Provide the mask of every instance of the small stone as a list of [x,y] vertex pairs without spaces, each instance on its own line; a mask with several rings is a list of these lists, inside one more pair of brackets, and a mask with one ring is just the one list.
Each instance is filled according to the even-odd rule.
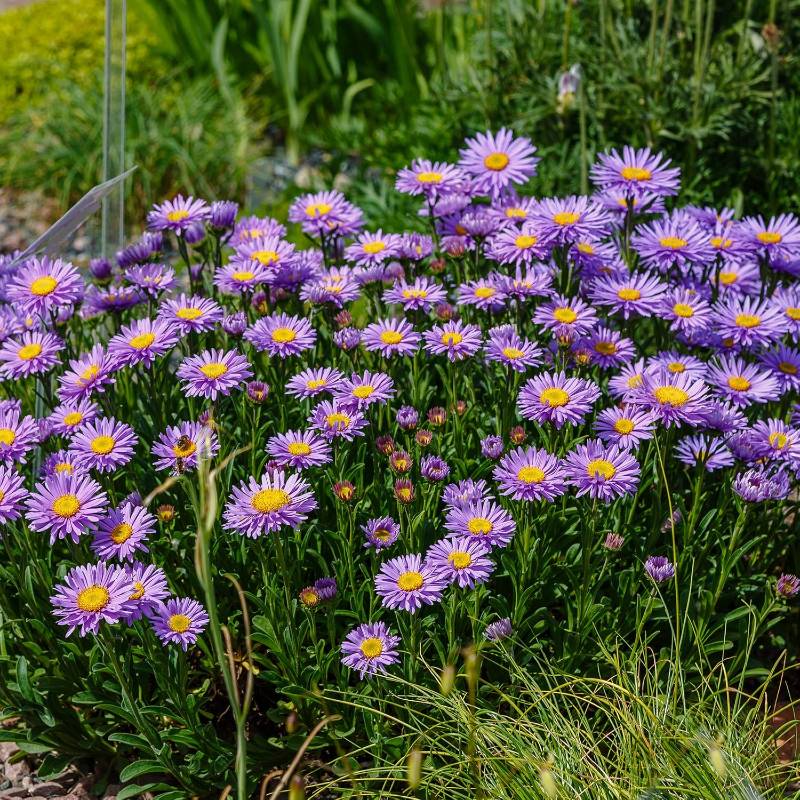
[[2,742],[0,745],[0,761],[6,761],[12,756],[19,750],[18,746],[13,742]]
[[55,795],[59,795],[63,793],[63,787],[61,784],[54,781],[49,781],[41,783],[35,785],[34,790],[36,794],[45,797],[50,797]]
[[31,772],[30,767],[24,759],[16,763],[7,763],[4,769],[5,777],[13,783],[20,783],[22,779],[29,776]]

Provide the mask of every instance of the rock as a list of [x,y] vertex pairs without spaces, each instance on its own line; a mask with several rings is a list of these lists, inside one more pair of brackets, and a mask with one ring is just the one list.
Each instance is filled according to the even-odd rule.
[[9,780],[13,783],[20,783],[23,778],[30,776],[31,770],[27,762],[23,759],[15,763],[6,763],[4,770],[5,778]]
[[29,792],[27,788],[23,787],[16,787],[7,790],[3,792],[2,796],[2,800],[10,800],[13,798],[29,798]]
[[55,795],[59,795],[63,793],[63,787],[61,784],[54,781],[49,781],[41,783],[35,785],[32,790],[38,795],[44,797],[51,797]]
[[6,761],[19,750],[18,746],[12,742],[2,742],[0,745],[0,761]]

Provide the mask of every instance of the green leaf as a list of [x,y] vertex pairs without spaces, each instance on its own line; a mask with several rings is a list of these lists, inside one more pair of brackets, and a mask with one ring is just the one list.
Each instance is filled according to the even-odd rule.
[[164,772],[164,767],[160,762],[151,760],[140,760],[127,765],[120,773],[120,779],[124,784],[142,775]]

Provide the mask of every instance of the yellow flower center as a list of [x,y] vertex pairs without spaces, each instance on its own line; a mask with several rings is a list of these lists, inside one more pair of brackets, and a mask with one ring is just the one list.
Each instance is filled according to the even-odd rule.
[[15,442],[16,438],[16,432],[9,428],[5,427],[0,429],[0,444],[4,445],[9,446]]
[[51,507],[53,512],[58,516],[64,518],[70,518],[76,514],[80,509],[80,503],[76,495],[71,493],[67,493],[59,496],[53,502]]
[[503,355],[507,358],[514,360],[520,358],[525,355],[523,351],[515,347],[506,347],[502,349]]
[[20,348],[17,353],[18,357],[22,360],[28,361],[33,359],[40,355],[43,349],[41,344],[37,343],[31,343]]
[[510,207],[505,210],[505,216],[510,219],[523,219],[527,218],[527,213],[524,208],[514,207]]
[[457,345],[463,341],[463,337],[460,333],[454,332],[447,332],[442,334],[441,338],[441,342],[447,346],[453,346]]
[[293,341],[297,338],[297,334],[293,329],[286,327],[281,327],[274,329],[271,333],[271,337],[274,343],[288,343]]
[[727,382],[729,387],[735,391],[741,392],[748,391],[751,387],[751,382],[742,376],[730,376]]
[[667,367],[668,371],[674,374],[678,374],[682,373],[686,370],[686,366],[682,362],[674,361],[669,363]]
[[561,407],[567,404],[570,398],[568,393],[562,389],[555,387],[551,387],[541,391],[539,398],[541,404],[547,405],[551,408]]
[[657,387],[654,391],[654,395],[659,404],[664,405],[668,405],[674,407],[681,407],[689,401],[689,396],[687,392],[680,388],[672,386]]
[[58,284],[56,280],[51,276],[47,275],[35,279],[30,285],[29,289],[32,294],[38,296],[46,296],[52,293],[56,288]]
[[778,364],[778,369],[785,374],[793,375],[797,374],[797,366],[789,362],[783,361]]
[[309,390],[315,390],[320,388],[326,385],[326,379],[313,379],[306,382],[306,385]]
[[306,206],[305,211],[306,215],[311,218],[317,218],[329,213],[332,209],[332,205],[325,203],[311,203]]
[[380,338],[383,343],[391,345],[397,344],[401,342],[403,338],[402,334],[394,330],[387,330],[380,333]]
[[403,591],[409,592],[419,590],[423,585],[424,580],[422,574],[416,571],[407,571],[402,573],[401,573],[397,580],[397,586]]
[[268,266],[279,261],[279,254],[273,250],[259,250],[251,253],[251,258],[257,261],[263,265]]
[[735,321],[736,325],[740,327],[750,329],[759,326],[761,323],[761,319],[758,315],[746,314],[745,313],[736,315]]
[[372,659],[380,656],[383,652],[383,645],[381,639],[376,637],[371,637],[364,639],[360,645],[360,650],[363,656],[368,659]]
[[304,456],[311,453],[311,446],[304,442],[292,442],[288,444],[287,449],[290,454],[294,456]]
[[174,210],[167,213],[166,216],[169,221],[174,223],[179,222],[189,217],[189,211],[182,209]]
[[55,472],[59,473],[63,473],[72,474],[74,470],[73,465],[67,462],[59,462],[54,467]]
[[424,289],[408,288],[403,290],[402,294],[404,298],[409,299],[423,299],[427,297],[429,293]]
[[776,244],[782,241],[782,234],[778,232],[766,231],[758,232],[757,236],[758,240],[764,244]]
[[608,341],[600,341],[594,344],[595,351],[602,355],[614,355],[617,351],[617,347],[615,343]]
[[631,433],[634,429],[634,423],[629,419],[625,418],[621,418],[616,420],[614,424],[614,428],[616,432],[622,435],[626,435]]
[[131,594],[129,599],[134,600],[140,600],[144,596],[145,592],[145,588],[143,583],[137,581],[133,583],[134,588],[134,592]]
[[616,470],[613,464],[607,460],[603,459],[594,459],[587,464],[587,474],[592,478],[601,477],[608,481],[616,475]]
[[506,168],[509,163],[509,157],[505,153],[499,152],[492,152],[484,158],[484,164],[486,168],[495,171],[500,171]]
[[168,625],[171,630],[177,633],[184,633],[189,629],[191,622],[190,618],[184,614],[172,614],[168,621]]
[[374,393],[375,389],[372,385],[363,385],[356,387],[352,390],[352,395],[359,399],[365,399],[369,397]]
[[491,533],[493,529],[492,523],[489,519],[482,517],[473,517],[468,520],[467,528],[471,535],[487,535]]
[[618,298],[624,301],[633,301],[637,300],[641,298],[641,293],[638,289],[632,288],[622,288],[617,291]]
[[253,280],[256,274],[251,271],[245,270],[233,272],[231,276],[234,281],[239,282],[245,282]]
[[194,454],[197,448],[196,444],[193,440],[189,439],[188,440],[184,447],[180,442],[173,445],[172,450],[174,455],[178,458],[182,458],[184,459]]
[[491,297],[496,294],[496,290],[491,287],[479,287],[474,290],[474,296],[480,299],[486,299]]
[[638,374],[632,376],[628,378],[627,383],[628,388],[631,389],[637,388],[641,386],[643,382],[643,376]]
[[519,249],[523,250],[528,249],[536,244],[538,240],[536,236],[524,234],[520,234],[515,239],[515,246]]
[[772,446],[777,449],[782,449],[787,445],[788,437],[784,433],[780,432],[774,432],[769,435],[768,439],[771,445]]
[[652,178],[652,174],[650,170],[641,167],[633,166],[624,166],[621,170],[620,174],[625,180],[642,181],[650,180]]
[[560,226],[572,225],[580,219],[580,214],[573,212],[558,212],[553,217],[553,221]]
[[565,306],[556,308],[553,312],[554,319],[560,323],[569,324],[573,323],[577,318],[577,313],[570,307]]
[[102,455],[110,453],[114,449],[115,441],[112,437],[105,435],[99,435],[92,440],[90,446],[94,453]]
[[524,483],[529,484],[537,484],[542,482],[546,477],[545,473],[541,468],[533,466],[525,466],[520,469],[517,474],[517,478]]
[[678,237],[670,237],[672,236],[659,239],[660,246],[673,250],[677,250],[686,247],[688,243],[685,239]]
[[114,527],[110,533],[110,537],[115,544],[120,545],[129,539],[133,533],[133,527],[128,523],[123,522]]
[[80,423],[83,419],[84,415],[80,411],[75,411],[67,414],[63,417],[63,423],[68,426],[74,426]]
[[583,254],[592,255],[595,253],[595,249],[591,244],[587,243],[578,243],[577,246],[578,251]]
[[85,612],[99,612],[105,608],[109,602],[110,598],[109,591],[105,588],[96,584],[81,590],[77,596],[76,603],[79,609]]
[[377,254],[381,252],[386,248],[386,244],[381,241],[371,241],[363,244],[362,248],[365,253],[370,254]]
[[720,283],[727,286],[735,283],[738,279],[738,273],[731,271],[722,271],[719,275],[719,279]]
[[154,333],[149,332],[135,336],[129,340],[129,345],[136,350],[143,350],[150,346],[154,342],[156,337]]
[[261,490],[254,495],[251,500],[251,504],[253,508],[261,513],[268,513],[277,511],[287,506],[291,501],[290,495],[286,492],[280,489],[269,488]]
[[729,248],[732,244],[732,239],[726,238],[719,236],[715,236],[710,239],[711,246],[717,249],[725,249]]
[[468,552],[460,551],[453,551],[448,556],[448,560],[456,570],[461,570],[469,567],[472,563],[472,558]]
[[800,321],[800,307],[786,307],[785,312],[786,316],[795,321]]
[[199,371],[207,378],[213,380],[225,375],[228,371],[228,367],[223,362],[210,362],[199,367]]
[[93,379],[98,375],[100,370],[99,365],[92,364],[87,367],[80,375],[78,383],[83,382],[87,382]]
[[442,173],[431,171],[422,172],[417,175],[417,182],[425,184],[439,184],[443,179]]
[[690,318],[694,316],[694,310],[690,305],[682,303],[676,303],[673,307],[673,312],[678,316],[682,318]]
[[200,308],[192,307],[183,307],[177,310],[176,315],[178,318],[186,320],[195,320],[202,316],[203,312]]
[[379,528],[374,531],[373,536],[377,539],[382,542],[387,542],[391,538],[391,534],[389,530],[385,528]]
[[349,425],[351,420],[349,416],[340,412],[334,412],[326,416],[326,421],[328,426],[331,427],[343,425]]

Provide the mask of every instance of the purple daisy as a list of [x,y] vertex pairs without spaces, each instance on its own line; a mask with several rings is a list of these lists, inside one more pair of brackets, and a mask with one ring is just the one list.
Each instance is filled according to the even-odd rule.
[[147,226],[149,230],[155,231],[171,230],[180,236],[197,223],[203,223],[210,218],[210,208],[206,202],[191,196],[185,197],[179,194],[171,200],[159,204],[155,204],[147,216]]
[[185,652],[189,645],[193,645],[208,625],[209,618],[203,606],[196,600],[189,598],[172,598],[164,602],[151,605],[148,611],[148,616],[155,632],[162,644],[179,644]]
[[776,583],[776,592],[780,597],[788,599],[795,597],[800,591],[800,578],[794,574],[788,573],[782,573],[779,577]]
[[276,313],[270,316],[260,319],[245,332],[244,337],[249,342],[259,351],[265,351],[272,357],[286,358],[303,352],[313,347],[317,337],[316,331],[306,318],[288,315],[284,313]]
[[800,221],[792,214],[782,214],[777,217],[771,217],[768,223],[760,216],[743,218],[738,229],[742,237],[753,249],[766,254],[772,259],[784,255],[795,257],[800,256]]
[[497,482],[500,493],[515,500],[545,500],[552,502],[566,491],[566,478],[564,468],[560,460],[555,456],[542,449],[532,447],[520,448],[506,454],[493,470],[493,478]]
[[288,431],[272,437],[268,440],[266,450],[278,466],[282,468],[289,467],[300,471],[312,467],[321,466],[331,462],[332,458],[330,443],[321,436],[311,431]]
[[452,320],[442,325],[436,325],[424,333],[424,348],[427,352],[437,355],[446,355],[451,362],[460,361],[475,354],[481,348],[481,329],[474,325],[463,323],[459,320]]
[[624,188],[613,188],[595,193],[594,199],[608,211],[615,219],[618,225],[622,225],[630,207],[635,213],[644,214],[662,214],[667,211],[662,197],[650,191],[645,191],[638,194],[632,194]]
[[235,253],[229,264],[236,266],[245,271],[263,271],[265,278],[265,282],[270,283],[279,269],[289,266],[296,261],[295,246],[278,235],[269,235],[239,243],[235,247]]
[[158,316],[177,327],[181,334],[210,331],[222,320],[224,312],[221,306],[212,299],[199,296],[188,296],[182,293],[178,298],[164,300],[159,309]]
[[162,569],[152,564],[146,565],[135,561],[124,566],[132,585],[132,592],[130,596],[130,611],[125,620],[129,625],[140,619],[155,605],[159,604],[170,596],[166,575]]
[[485,639],[490,642],[496,642],[507,638],[511,636],[513,632],[513,628],[510,618],[505,617],[487,625],[484,634]]
[[111,338],[108,345],[108,355],[116,369],[141,363],[148,369],[156,359],[168,353],[180,339],[180,332],[177,326],[163,319],[152,320],[145,318],[136,320],[131,324],[121,328],[120,332]]
[[348,268],[332,268],[314,280],[307,281],[303,286],[300,293],[300,300],[308,301],[315,305],[329,303],[340,309],[344,304],[358,299],[361,293],[360,287],[354,272]]
[[300,223],[303,231],[312,236],[324,236],[349,235],[363,227],[363,217],[361,211],[347,201],[343,194],[337,191],[324,191],[313,194],[304,194],[295,199],[289,207],[288,218],[291,222]]
[[709,436],[702,434],[698,434],[681,438],[674,449],[677,460],[690,467],[702,465],[709,473],[734,464],[735,460],[734,456],[722,438]]
[[656,374],[644,372],[640,383],[625,394],[625,401],[633,405],[652,410],[666,427],[684,424],[695,426],[703,424],[708,400],[708,388],[704,382],[687,373],[673,374],[664,369]]
[[528,380],[521,389],[517,402],[517,407],[523,417],[541,423],[551,422],[558,430],[565,424],[577,425],[581,423],[592,408],[593,403],[600,397],[600,390],[593,381],[576,377],[568,377],[562,372],[552,374],[543,373]]
[[777,380],[781,388],[781,393],[800,390],[800,350],[781,345],[774,350],[768,351],[759,355],[758,360]]
[[53,311],[60,307],[73,305],[80,301],[83,295],[84,283],[77,270],[71,263],[43,256],[42,258],[32,257],[21,266],[7,287],[7,300],[25,314],[32,314],[46,317]]
[[784,317],[776,307],[767,301],[761,301],[757,298],[745,297],[729,297],[719,301],[713,308],[713,323],[715,332],[724,340],[729,340],[731,344],[749,348],[768,345],[780,339],[788,327]]
[[176,426],[168,427],[153,444],[151,451],[155,459],[155,469],[160,470],[169,469],[176,473],[196,469],[199,459],[210,459],[218,452],[219,445],[216,433],[209,427],[198,422],[185,421]]
[[514,227],[506,227],[494,234],[488,241],[486,252],[486,257],[501,264],[513,264],[518,267],[530,265],[534,262],[544,260],[550,254],[553,244],[552,238],[548,238],[542,231],[534,227],[532,223],[525,223],[521,229]]
[[672,196],[678,193],[680,173],[680,169],[669,166],[671,161],[659,153],[653,154],[649,148],[636,149],[625,145],[621,156],[615,148],[609,152],[598,155],[598,162],[592,167],[590,175],[595,185],[604,190],[616,190],[627,196],[640,197],[646,193],[650,193],[658,197]]
[[207,350],[200,354],[187,358],[181,363],[175,375],[183,381],[182,387],[187,397],[200,396],[216,400],[218,394],[226,396],[230,394],[231,390],[240,388],[242,384],[254,375],[247,358],[236,350],[225,351],[221,350]]
[[503,309],[507,298],[500,282],[490,276],[463,284],[458,287],[457,301],[459,305],[466,305],[473,306],[479,309],[497,313]]
[[382,622],[362,624],[350,631],[341,645],[342,663],[349,668],[357,671],[362,679],[366,677],[384,673],[388,667],[398,662],[399,658],[397,647],[400,643],[400,637],[392,634],[390,629]]
[[786,462],[797,465],[800,460],[800,430],[787,424],[779,419],[770,418],[765,420],[757,420],[750,430],[751,443],[755,449],[759,458],[763,458],[773,461]]
[[263,475],[259,482],[252,476],[233,490],[224,509],[224,529],[234,531],[252,538],[257,538],[262,535],[285,526],[297,528],[318,505],[308,483],[297,475],[275,471]]
[[414,196],[422,195],[434,202],[439,195],[448,194],[459,190],[466,181],[465,173],[459,167],[443,162],[432,162],[427,159],[415,159],[409,167],[404,167],[398,172],[395,185],[397,191]]
[[113,359],[109,357],[102,345],[95,345],[89,353],[83,355],[78,359],[69,361],[69,368],[61,377],[57,396],[63,401],[74,400],[85,397],[95,391],[103,393],[107,385],[115,384]]
[[22,507],[22,500],[28,495],[22,476],[14,469],[0,463],[0,524],[4,525],[11,521],[19,518]]
[[438,482],[443,480],[450,474],[450,467],[443,459],[435,455],[425,455],[420,462],[420,474],[425,478],[431,481]]
[[448,584],[447,579],[436,569],[423,561],[422,555],[414,554],[396,557],[382,564],[375,578],[375,590],[382,599],[383,606],[392,609],[401,609],[413,614],[424,605],[431,605],[439,601]]
[[473,539],[481,542],[486,547],[506,547],[514,536],[516,525],[511,515],[491,498],[479,498],[466,504],[449,508],[446,517],[444,527],[452,537]]
[[66,636],[71,635],[77,628],[81,637],[88,633],[97,634],[102,621],[113,625],[126,617],[130,611],[130,596],[132,592],[132,585],[129,575],[123,568],[107,564],[102,561],[96,564],[89,564],[72,568],[64,578],[64,582],[56,587],[55,592],[50,599],[53,607],[53,614],[58,624],[68,628]]
[[162,264],[147,264],[131,267],[125,271],[125,278],[127,282],[133,285],[146,296],[157,297],[160,293],[171,289],[175,284],[175,275],[174,270]]
[[19,339],[9,339],[5,341],[0,349],[0,375],[16,379],[47,372],[60,363],[59,354],[64,348],[62,340],[55,334],[33,331],[23,333]]
[[372,547],[378,550],[387,548],[396,542],[400,534],[400,525],[389,516],[369,519],[361,528],[365,536],[366,540],[363,547],[367,548]]
[[589,197],[572,195],[564,198],[544,198],[538,201],[532,209],[531,218],[535,230],[539,231],[543,238],[552,240],[560,246],[583,239],[597,240],[603,237],[611,229],[611,221],[605,209]]
[[69,537],[75,542],[79,541],[80,536],[93,528],[99,521],[106,508],[107,499],[99,484],[86,475],[74,475],[63,473],[57,473],[38,484],[26,501],[26,518],[31,529],[35,531],[50,531],[50,545],[58,540]]
[[676,265],[685,270],[692,264],[707,264],[713,261],[715,254],[708,241],[707,236],[700,226],[688,215],[678,214],[665,218],[637,227],[631,238],[631,245],[638,253],[643,263],[665,272]]
[[603,369],[613,368],[632,361],[635,356],[635,348],[632,340],[622,336],[619,332],[603,326],[599,326],[588,336],[580,340],[577,347],[588,352],[590,363],[598,365]]
[[434,305],[446,301],[446,294],[442,286],[424,276],[419,276],[410,284],[403,280],[396,281],[393,286],[383,293],[383,302],[389,304],[401,304],[406,311],[420,309],[428,312]]
[[686,374],[697,379],[704,379],[707,373],[707,364],[694,356],[673,351],[662,351],[651,357],[647,362],[646,371],[650,373],[658,373],[663,370],[673,374]]
[[492,499],[488,491],[486,481],[481,479],[476,481],[471,479],[465,479],[455,483],[448,484],[444,489],[442,493],[442,501],[445,506],[449,508],[463,508],[471,503],[485,498]]
[[643,411],[633,407],[616,407],[602,410],[598,413],[593,430],[605,444],[616,446],[620,449],[633,450],[637,449],[641,442],[652,438],[655,430],[655,418],[651,411]]
[[314,430],[319,430],[326,439],[331,440],[337,438],[341,438],[347,441],[352,441],[355,436],[364,436],[363,429],[369,424],[360,411],[349,405],[344,405],[335,399],[331,401],[323,401],[314,408],[308,419],[310,425]]
[[157,518],[142,506],[124,503],[117,508],[112,510],[101,520],[93,534],[92,549],[99,558],[104,560],[133,561],[138,551],[148,552],[146,541],[155,531]]
[[41,477],[49,477],[55,474],[61,473],[72,474],[79,474],[85,472],[80,466],[76,465],[73,455],[62,449],[47,456],[42,465],[41,472]]
[[286,392],[291,395],[300,398],[314,397],[323,392],[332,392],[341,383],[343,376],[341,372],[329,367],[306,369],[291,378],[286,385]]
[[643,273],[599,279],[591,285],[590,294],[592,302],[611,309],[610,313],[621,314],[624,320],[636,315],[650,316],[659,309],[667,287],[663,282],[656,277]]
[[600,499],[607,503],[618,497],[633,493],[639,483],[640,469],[639,463],[626,450],[622,450],[615,446],[606,446],[601,440],[593,440],[579,445],[564,458],[564,464],[567,480],[577,488],[577,496],[587,495],[594,499]]
[[597,314],[593,308],[578,298],[569,298],[563,295],[555,295],[552,300],[537,307],[533,317],[533,322],[543,328],[552,332],[554,336],[571,340],[588,333],[594,328],[598,321]]
[[69,402],[59,405],[52,413],[49,418],[54,433],[70,436],[85,424],[95,419],[98,413],[98,406],[85,397],[77,401]]
[[675,573],[675,567],[666,557],[660,556],[650,556],[645,560],[644,568],[647,575],[656,583],[662,583],[674,577]]
[[85,470],[94,468],[101,472],[111,472],[128,463],[133,456],[137,438],[133,428],[112,418],[103,418],[88,423],[75,433],[69,445],[69,451],[75,460],[76,465]]
[[248,261],[247,264],[232,262],[217,268],[214,274],[214,285],[222,292],[229,295],[237,295],[254,291],[260,284],[268,282],[268,270],[256,261]]
[[440,575],[447,580],[448,584],[456,584],[461,588],[473,588],[477,585],[486,582],[494,571],[495,565],[489,557],[486,543],[473,536],[454,538],[445,538],[432,545],[426,554],[425,558],[428,565],[439,571]]
[[345,248],[344,255],[347,260],[359,266],[376,266],[399,256],[401,239],[399,235],[386,233],[379,229],[374,232],[364,232],[355,237],[355,241]]
[[777,379],[770,373],[733,355],[722,355],[709,364],[706,379],[720,397],[738,406],[747,406],[753,403],[766,403],[779,394],[779,385]]
[[366,350],[379,352],[383,356],[388,358],[397,355],[403,356],[412,355],[417,352],[422,337],[405,318],[399,319],[386,319],[366,326],[362,334],[361,340]]
[[489,329],[488,334],[488,341],[485,348],[487,362],[498,362],[518,372],[525,372],[529,367],[538,365],[542,358],[542,350],[529,340],[520,337],[515,327],[510,324]]
[[778,308],[783,317],[789,333],[795,342],[800,341],[800,291],[796,287],[777,289],[770,298],[773,305]]
[[761,277],[758,265],[752,261],[745,263],[727,263],[717,274],[717,288],[722,296],[729,294],[758,294],[761,283]]
[[14,462],[25,463],[27,453],[38,444],[39,432],[35,419],[30,416],[21,416],[18,406],[10,406],[0,411],[0,462],[7,464]]
[[473,138],[468,138],[465,142],[466,147],[460,150],[459,166],[473,177],[472,190],[476,193],[498,197],[513,184],[523,184],[536,174],[536,166],[539,160],[534,154],[537,150],[526,137],[515,138],[513,131],[503,128],[495,134],[491,132],[479,133]]
[[769,500],[778,500],[786,498],[790,490],[790,484],[786,473],[780,469],[768,468],[760,466],[741,473],[735,477],[732,486],[734,491],[747,502],[763,502]]
[[675,332],[691,336],[709,330],[712,318],[712,311],[710,305],[695,292],[687,289],[676,289],[664,297],[653,312],[665,319],[669,320],[671,329]]
[[284,225],[270,217],[247,216],[237,222],[230,240],[230,246],[237,248],[254,240],[270,237],[284,237],[287,231]]
[[395,395],[394,382],[390,376],[382,372],[374,373],[365,370],[361,376],[354,372],[349,378],[343,378],[333,392],[333,401],[343,408],[362,410],[375,403],[384,404]]

